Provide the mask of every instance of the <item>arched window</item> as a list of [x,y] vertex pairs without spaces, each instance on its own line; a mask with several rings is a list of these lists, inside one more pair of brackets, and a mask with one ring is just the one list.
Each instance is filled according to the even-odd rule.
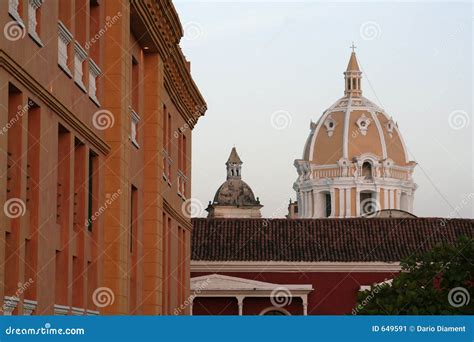
[[362,166],[362,176],[366,179],[372,179],[372,166],[370,162],[364,162]]
[[261,311],[260,315],[282,315],[288,316],[292,315],[286,310],[282,308],[270,307],[268,308],[267,308],[262,311]]

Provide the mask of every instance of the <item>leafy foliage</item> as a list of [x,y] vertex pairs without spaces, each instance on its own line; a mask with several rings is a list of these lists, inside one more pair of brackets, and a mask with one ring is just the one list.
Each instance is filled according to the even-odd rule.
[[384,315],[474,315],[474,239],[469,237],[460,237],[456,244],[445,244],[437,246],[425,254],[410,256],[401,261],[402,272],[394,278],[391,285],[373,286],[368,290],[359,293],[357,305],[354,310],[357,314]]

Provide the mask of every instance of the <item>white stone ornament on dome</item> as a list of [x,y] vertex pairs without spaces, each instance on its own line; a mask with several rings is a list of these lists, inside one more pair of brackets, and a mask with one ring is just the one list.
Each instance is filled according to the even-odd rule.
[[394,137],[393,136],[393,131],[395,123],[394,122],[391,117],[391,119],[386,123],[388,124],[386,124],[388,135],[389,133],[390,138]]
[[357,125],[361,134],[365,136],[367,134],[367,130],[371,122],[371,120],[364,114],[363,113],[356,122]]
[[335,120],[333,119],[331,115],[329,115],[325,121],[324,124],[326,128],[328,136],[330,137],[333,135],[336,124]]

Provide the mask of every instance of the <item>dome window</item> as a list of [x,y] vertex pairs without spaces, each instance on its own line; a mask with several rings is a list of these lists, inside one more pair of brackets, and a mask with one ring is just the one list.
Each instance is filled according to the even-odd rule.
[[371,163],[366,161],[366,162],[363,163],[362,168],[362,175],[366,181],[372,179],[372,167]]
[[326,128],[328,136],[330,137],[333,135],[336,124],[335,120],[333,119],[331,115],[329,115],[324,123],[324,125]]
[[364,115],[366,114],[362,114],[362,115],[356,122],[357,125],[361,134],[365,136],[367,134],[367,130],[371,122],[371,120]]

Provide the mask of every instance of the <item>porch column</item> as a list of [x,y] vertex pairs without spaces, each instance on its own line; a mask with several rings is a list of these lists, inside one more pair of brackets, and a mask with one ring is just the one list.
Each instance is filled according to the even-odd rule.
[[307,295],[301,297],[303,302],[303,315],[306,316],[307,316],[307,305],[308,307],[307,299]]
[[238,303],[238,312],[239,316],[242,316],[243,314],[243,301],[245,297],[243,296],[236,296]]

